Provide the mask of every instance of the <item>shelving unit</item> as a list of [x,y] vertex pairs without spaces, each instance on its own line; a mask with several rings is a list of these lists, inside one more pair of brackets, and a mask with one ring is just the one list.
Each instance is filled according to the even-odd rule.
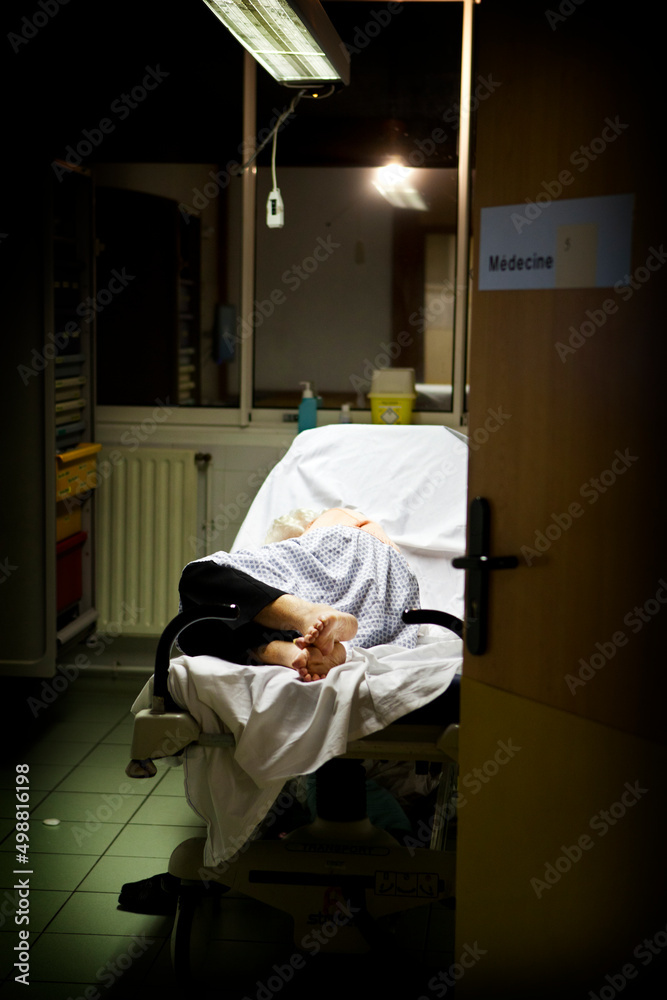
[[55,496],[50,500],[55,509],[56,533],[56,625],[57,645],[61,649],[91,631],[97,619],[94,597],[94,566],[93,537],[96,455],[102,446],[94,442],[94,406],[95,290],[93,196],[92,179],[87,172],[69,168],[64,175],[61,170],[52,180],[51,225],[51,274],[46,276],[51,308],[53,340],[56,352],[52,366],[55,435],[54,456],[56,467]]

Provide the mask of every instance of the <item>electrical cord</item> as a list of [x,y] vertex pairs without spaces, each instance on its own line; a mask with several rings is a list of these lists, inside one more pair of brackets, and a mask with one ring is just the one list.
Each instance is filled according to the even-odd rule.
[[284,207],[281,193],[277,185],[276,164],[277,140],[279,130],[283,123],[294,111],[300,100],[304,97],[316,99],[331,96],[336,89],[332,85],[327,92],[321,95],[317,93],[307,94],[307,88],[302,87],[292,100],[289,106],[278,118],[273,128],[246,163],[237,168],[237,174],[241,174],[253,164],[258,155],[272,138],[272,144],[271,165],[272,187],[267,200],[266,215],[267,226],[271,228],[281,228],[284,224]]
[[278,118],[274,127],[262,143],[257,148],[251,157],[243,164],[238,167],[238,172],[241,173],[251,166],[259,154],[265,147],[272,138],[274,142],[274,154],[277,134],[281,125],[293,112],[300,100],[304,95],[305,91],[302,89],[293,99],[288,109],[283,112]]
[[302,98],[321,100],[331,96],[336,90],[335,85],[332,85],[326,93],[320,94],[308,94],[307,89],[300,85],[288,84],[283,85],[294,89],[298,85],[300,88],[299,93],[293,99],[288,109],[281,114],[269,134],[245,163],[240,165],[237,169],[240,174],[251,166],[261,151],[265,148],[269,141],[273,140],[272,165],[272,169],[275,187],[275,157],[277,141],[277,134],[282,124],[294,111],[297,105]]

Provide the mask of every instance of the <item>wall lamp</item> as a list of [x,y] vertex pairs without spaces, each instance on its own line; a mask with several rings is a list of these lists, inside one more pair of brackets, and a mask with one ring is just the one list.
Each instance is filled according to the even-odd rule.
[[414,171],[397,161],[393,161],[388,164],[377,169],[373,185],[380,194],[395,208],[404,208],[422,211],[427,211],[428,207],[419,191],[415,188],[410,178]]
[[288,85],[327,83],[349,84],[349,54],[318,0],[203,0],[207,5],[237,39],[251,54],[278,82]]

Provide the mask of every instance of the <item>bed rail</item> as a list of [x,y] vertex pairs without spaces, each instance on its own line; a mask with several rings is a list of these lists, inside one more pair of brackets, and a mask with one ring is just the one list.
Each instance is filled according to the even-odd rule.
[[153,680],[152,708],[139,711],[135,716],[131,749],[131,759],[126,769],[126,774],[131,777],[140,778],[152,777],[158,772],[152,760],[178,755],[186,746],[198,743],[202,745],[233,746],[234,740],[230,734],[202,734],[199,726],[195,719],[174,702],[168,690],[168,676],[172,647],[179,635],[187,628],[196,622],[209,619],[233,621],[239,617],[239,608],[235,605],[202,605],[181,612],[170,621],[163,631],[157,644]]
[[165,628],[157,644],[155,662],[152,711],[158,713],[167,710],[179,710],[168,693],[168,677],[171,649],[178,636],[189,626],[202,620],[213,619],[229,621],[237,620],[239,616],[239,608],[235,605],[199,605],[186,611],[180,612]]
[[[168,674],[173,644],[185,629],[196,622],[209,619],[233,621],[240,615],[237,605],[202,605],[180,613],[167,624],[157,644],[153,685],[152,708],[139,711],[135,717],[130,762],[126,770],[128,776],[140,778],[153,776],[158,772],[152,760],[178,755],[186,746],[196,744],[210,746],[234,746],[234,737],[229,734],[204,734],[192,716],[175,703],[168,691]],[[443,762],[457,759],[458,725],[423,727],[393,725],[381,733],[349,743],[347,757],[383,759],[400,755],[401,759]],[[463,621],[445,612],[426,609],[406,609],[401,616],[406,624],[439,624],[462,638]]]
[[463,637],[464,622],[460,619],[444,611],[425,609],[407,609],[403,612],[402,619],[405,624],[438,624],[454,632],[459,638]]

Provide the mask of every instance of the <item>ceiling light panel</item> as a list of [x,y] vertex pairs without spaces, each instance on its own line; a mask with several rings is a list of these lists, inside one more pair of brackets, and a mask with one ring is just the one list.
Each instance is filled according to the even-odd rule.
[[237,39],[276,80],[285,83],[349,82],[349,55],[318,0],[203,0]]

